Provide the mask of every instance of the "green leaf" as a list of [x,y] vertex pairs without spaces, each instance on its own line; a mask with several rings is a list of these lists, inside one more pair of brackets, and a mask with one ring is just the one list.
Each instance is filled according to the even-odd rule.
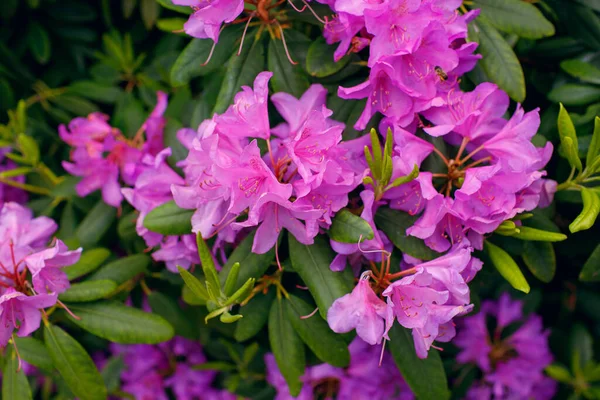
[[111,226],[116,217],[116,208],[110,206],[100,200],[91,210],[82,221],[76,231],[76,236],[79,240],[82,247],[86,248],[95,246],[94,244],[98,243]]
[[51,54],[51,44],[49,36],[46,30],[37,22],[31,22],[28,26],[27,42],[33,56],[39,64],[45,64],[49,61]]
[[197,339],[197,332],[188,317],[183,311],[175,299],[169,297],[162,293],[154,291],[147,296],[148,303],[153,312],[159,315],[172,325],[176,335],[185,337],[192,340]]
[[[298,98],[307,90],[310,84],[306,75],[299,65],[293,65],[288,59],[283,46],[283,42],[279,39],[271,39],[269,43],[267,60],[268,64],[268,70],[273,72],[273,76],[270,82],[272,87],[275,92],[286,92]],[[293,50],[290,49],[290,56],[295,62],[299,62]]]
[[183,29],[186,19],[182,18],[163,18],[156,20],[156,24],[159,29],[166,32],[172,32],[184,30]]
[[533,39],[539,39],[545,37],[554,35],[555,31],[554,27],[534,5],[518,0],[474,0],[472,8],[477,8],[481,10],[481,15],[487,19],[494,27],[501,31],[508,33],[512,33],[524,38]]
[[319,78],[327,77],[334,74],[347,65],[350,60],[350,56],[345,56],[337,62],[334,61],[334,53],[336,46],[332,45],[328,45],[323,37],[318,37],[309,47],[306,60],[306,71],[312,76]]
[[600,198],[596,192],[585,187],[580,188],[583,203],[583,207],[582,211],[569,226],[569,230],[574,233],[591,228],[593,226],[600,211]]
[[32,165],[36,165],[39,161],[40,155],[40,151],[39,147],[37,143],[33,138],[29,136],[24,133],[19,133],[17,137],[17,145],[24,158]]
[[145,312],[136,308],[126,306],[117,302],[98,302],[96,303],[68,304],[71,311],[81,319],[77,320],[69,316],[72,322],[95,335],[116,343],[129,344],[154,344],[169,340],[173,337],[174,333],[173,327],[161,317],[155,314]]
[[432,349],[425,360],[417,357],[412,336],[409,330],[403,327],[398,324],[394,324],[389,333],[390,339],[388,345],[396,364],[412,391],[419,400],[440,400],[449,398],[449,393],[447,380],[444,368],[438,352]]
[[548,94],[548,99],[554,102],[562,103],[568,106],[583,106],[600,100],[600,88],[589,85],[571,83],[567,83],[554,88]]
[[196,234],[196,240],[197,244],[199,257],[201,261],[202,269],[207,283],[211,285],[213,289],[220,293],[221,287],[218,275],[215,266],[212,254],[206,243],[202,237],[201,233]]
[[344,208],[337,213],[333,219],[332,224],[328,232],[328,234],[332,240],[343,243],[352,243],[356,244],[360,241],[369,240],[373,239],[374,235],[373,230],[367,221],[356,215],[346,208]]
[[581,271],[579,276],[579,280],[587,282],[593,282],[600,281],[600,244],[594,250],[585,263]]
[[[174,63],[170,73],[171,81],[174,86],[179,86],[186,85],[192,79],[199,76],[204,76],[213,72],[223,66],[235,51],[236,47],[236,41],[240,39],[241,33],[240,29],[235,26],[226,26],[219,36],[219,42],[215,48],[208,64],[204,65],[214,43],[211,39],[192,39],[179,55]],[[248,47],[248,41],[244,44]],[[253,37],[248,34],[248,38]]]
[[561,103],[560,105],[560,109],[557,121],[557,125],[561,142],[565,149],[568,160],[572,167],[576,168],[581,171],[582,169],[582,163],[578,156],[576,151],[578,148],[578,143],[576,131],[568,112]]
[[30,364],[49,372],[54,371],[54,365],[46,348],[41,341],[32,337],[16,337],[15,339],[19,354],[23,360]]
[[117,288],[117,284],[113,281],[109,280],[95,280],[72,284],[71,287],[59,295],[59,299],[64,302],[86,302],[98,300],[104,298],[113,292]]
[[156,0],[161,6],[170,10],[177,11],[177,12],[189,15],[193,13],[193,11],[192,7],[186,6],[182,6],[174,5],[172,1],[173,0]]
[[576,38],[587,47],[590,47],[596,50],[600,50],[600,18],[588,8],[571,2],[569,5],[569,12],[560,14],[561,23],[566,27],[568,32],[572,37]]
[[110,263],[101,268],[89,278],[90,281],[95,280],[110,280],[115,282],[119,285],[146,271],[151,262],[150,257],[144,254],[139,254],[122,258],[121,258]]
[[137,0],[123,0],[122,3],[123,16],[125,19],[129,19],[132,15],[135,8],[137,4]]
[[553,363],[545,367],[544,372],[553,379],[559,382],[569,384],[573,379],[569,371],[563,366],[557,363]]
[[101,371],[101,375],[104,381],[109,393],[116,391],[119,387],[121,382],[121,375],[125,367],[124,361],[122,356],[117,356],[109,359],[105,364]]
[[593,346],[593,337],[583,324],[578,322],[573,325],[570,337],[570,352],[572,356],[572,370],[577,377],[577,370],[585,367],[587,363],[593,360],[594,353]]
[[552,232],[533,228],[525,226],[516,227],[519,231],[509,236],[519,239],[527,241],[533,241],[556,242],[566,240],[567,236],[561,233]]
[[386,189],[386,190],[390,188],[397,187],[410,182],[417,178],[419,174],[419,165],[415,164],[412,171],[407,175],[401,176],[397,178],[391,183],[390,183]]
[[228,306],[241,303],[251,292],[254,287],[255,280],[254,278],[250,278],[222,304],[225,306]]
[[189,272],[181,267],[178,267],[179,272],[184,281],[186,285],[192,292],[196,296],[201,299],[205,301],[210,299],[209,293],[201,281],[194,276]]
[[69,280],[71,281],[87,274],[95,270],[107,260],[110,255],[110,250],[103,248],[92,249],[83,251],[78,262],[72,265],[61,268],[66,274]]
[[485,241],[485,249],[493,264],[501,275],[516,289],[529,294],[530,287],[524,276],[516,263],[508,253],[499,247],[490,243],[489,241]]
[[326,240],[325,236],[320,235],[315,238],[314,244],[309,246],[299,243],[292,235],[288,235],[289,241],[289,250],[292,266],[305,283],[319,308],[320,315],[325,319],[327,318],[327,311],[335,300],[350,292],[352,288],[345,276],[344,272],[335,272],[330,270],[330,264],[334,258],[334,254]]
[[143,222],[144,227],[151,231],[165,235],[181,235],[190,234],[192,230],[191,219],[195,210],[181,209],[174,201],[170,201],[155,208],[146,215]]
[[237,286],[237,280],[239,275],[240,265],[239,263],[234,263],[227,277],[224,287],[224,292],[226,296],[230,296],[234,293]]
[[275,258],[275,250],[273,249],[263,254],[252,253],[251,250],[255,234],[253,233],[249,235],[236,247],[219,273],[220,283],[225,284],[228,275],[233,265],[237,262],[241,266],[235,287],[236,290],[242,286],[249,278],[253,278],[258,279],[263,276]]
[[68,88],[68,93],[90,99],[94,101],[110,104],[114,104],[123,92],[121,88],[96,82],[97,81],[75,81]]
[[487,76],[509,95],[512,99],[518,102],[522,102],[525,98],[526,93],[524,75],[523,70],[513,50],[498,31],[483,18],[479,17],[473,24],[479,29],[479,44],[478,51],[483,57],[480,63]]
[[299,336],[320,360],[333,366],[342,368],[348,366],[350,359],[347,343],[343,340],[343,336],[335,334],[329,327],[326,321],[319,315],[314,315],[308,318],[301,318],[311,314],[315,310],[310,305],[298,297],[290,294],[289,299],[284,301],[288,309],[287,313],[294,329]]
[[298,396],[303,385],[299,378],[304,374],[306,365],[304,344],[294,329],[289,318],[287,308],[283,303],[283,299],[276,299],[270,308],[268,328],[270,346],[280,371],[289,387],[289,391],[292,396]]
[[266,295],[258,294],[245,305],[240,308],[239,311],[244,317],[237,324],[235,328],[234,337],[238,342],[243,342],[257,335],[267,322],[270,308],[275,297],[275,290],[270,290]]
[[[190,288],[187,284],[182,287],[182,292],[181,296],[183,301],[187,304],[191,305],[196,306],[206,305],[208,298],[202,298],[196,295]],[[208,296],[208,292],[206,295]]]
[[589,63],[576,59],[569,60],[565,60],[560,63],[560,67],[567,73],[572,76],[578,78],[583,81],[591,83],[600,84],[600,70],[593,65]]
[[591,166],[594,160],[600,153],[600,117],[596,116],[594,120],[594,129],[591,141],[588,150],[586,160],[586,166]]
[[75,396],[82,400],[105,400],[107,397],[107,391],[102,378],[94,363],[84,348],[73,338],[57,326],[50,325],[46,325],[44,329],[44,339],[46,347],[55,366],[69,388]]
[[147,30],[150,30],[154,25],[160,13],[160,8],[156,0],[140,0],[140,9],[142,20]]
[[398,248],[404,253],[408,254],[413,257],[423,260],[431,260],[438,257],[440,254],[432,250],[426,246],[422,239],[406,235],[406,230],[413,225],[418,218],[417,216],[412,216],[408,213],[387,208],[380,208],[375,216],[375,225],[385,233],[392,242]]
[[540,242],[530,241],[525,243],[522,257],[524,262],[533,275],[538,279],[546,283],[550,282],[554,277],[556,269],[556,258],[553,245],[548,242]]
[[[241,90],[241,86],[246,85],[251,85],[258,74],[264,70],[265,64],[265,47],[263,42],[259,39],[255,39],[251,44],[247,42],[244,45],[241,53],[239,56],[234,52],[229,59],[224,79],[218,94],[217,101],[212,112],[219,113],[224,112],[232,102],[235,94]],[[247,38],[252,38],[257,34],[255,30],[247,32]]]
[[2,374],[2,399],[28,400],[32,399],[32,393],[26,376],[23,369],[19,369],[19,361],[16,353],[12,348],[5,354],[5,362]]

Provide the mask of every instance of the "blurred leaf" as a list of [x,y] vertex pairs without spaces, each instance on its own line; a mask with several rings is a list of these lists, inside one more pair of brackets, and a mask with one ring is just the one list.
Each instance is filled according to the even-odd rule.
[[45,64],[49,61],[51,54],[51,45],[49,36],[46,30],[37,22],[32,22],[28,27],[27,42],[34,58],[41,64]]
[[119,128],[127,138],[132,138],[144,122],[146,118],[146,113],[140,101],[134,97],[132,93],[125,92],[118,98],[114,112],[111,119],[115,127]]
[[347,345],[342,336],[335,333],[330,329],[327,323],[319,314],[313,315],[307,318],[314,310],[310,305],[298,297],[292,295],[284,302],[288,308],[287,314],[295,331],[306,344],[320,360],[333,366],[342,368],[347,367],[350,362],[350,355]]
[[132,15],[135,8],[137,4],[137,0],[122,0],[122,4],[123,16],[125,19],[129,19]]
[[192,14],[193,10],[192,7],[186,6],[182,6],[174,5],[171,0],[156,0],[159,4],[165,8],[185,14]]
[[490,243],[487,239],[485,242],[485,249],[493,264],[501,275],[516,289],[529,294],[530,288],[528,283],[517,264],[508,253],[499,247]]
[[132,256],[120,258],[106,265],[101,268],[88,279],[91,280],[110,280],[115,282],[119,285],[146,271],[151,262],[150,257],[144,254],[138,254]]
[[53,18],[61,21],[76,22],[92,22],[97,20],[98,16],[95,9],[91,4],[85,2],[73,1],[75,0],[67,1],[62,0],[60,7],[48,7],[47,11]]
[[548,242],[543,242],[529,241],[525,243],[524,250],[522,257],[524,262],[533,275],[538,279],[546,283],[550,282],[554,277],[556,269],[556,258],[553,245]]
[[321,235],[315,237],[314,244],[309,246],[299,243],[292,235],[288,235],[290,259],[293,268],[303,280],[314,298],[323,319],[327,319],[327,311],[335,300],[350,292],[352,288],[350,283],[345,277],[345,272],[335,272],[330,270],[330,264],[334,258],[334,254],[326,240],[325,236]]
[[93,81],[75,81],[68,88],[68,93],[74,94],[80,96],[96,101],[110,104],[115,103],[123,91],[118,87],[104,84]]
[[[217,101],[212,112],[219,113],[224,112],[232,102],[235,94],[241,90],[241,86],[246,85],[251,86],[257,75],[265,69],[265,47],[263,41],[256,39],[251,43],[245,43],[240,55],[233,53],[227,63],[227,67],[224,80],[218,94]],[[257,32],[250,30],[247,34],[248,38],[253,38]]]
[[513,33],[521,37],[531,39],[537,39],[554,35],[555,32],[554,27],[533,4],[518,0],[474,0],[472,8],[481,10],[481,15],[487,19],[495,28],[504,32]]
[[498,31],[488,23],[486,19],[480,17],[472,23],[478,28],[479,40],[478,52],[483,56],[480,64],[483,69],[489,78],[508,94],[512,99],[518,102],[522,102],[526,96],[524,74],[522,68],[513,50]]
[[147,30],[150,30],[154,25],[160,13],[160,8],[156,0],[140,0],[140,9],[142,20]]
[[403,377],[410,387],[413,393],[421,400],[438,400],[447,399],[450,397],[446,375],[441,359],[438,352],[434,350],[429,351],[427,359],[419,359],[416,354],[413,338],[409,330],[403,327],[398,324],[394,324],[389,332],[390,338],[388,345],[395,362]]
[[589,63],[580,60],[574,59],[569,60],[565,60],[560,63],[560,67],[567,73],[572,76],[578,78],[583,81],[591,83],[600,84],[600,70],[593,65]]
[[26,362],[51,373],[54,369],[54,365],[46,348],[40,340],[30,337],[17,337],[15,338],[20,357]]
[[89,273],[95,270],[103,264],[107,260],[110,255],[110,250],[103,248],[94,248],[96,249],[84,250],[78,262],[72,265],[61,268],[67,275],[68,279],[72,281],[73,280]]
[[[306,75],[300,65],[293,65],[288,59],[283,46],[283,42],[279,39],[272,39],[269,41],[268,54],[268,70],[273,72],[273,76],[271,80],[271,85],[275,92],[286,92],[298,98],[307,90],[310,84]],[[293,60],[298,63],[295,53],[290,48],[290,55]]]
[[346,208],[344,208],[336,213],[335,217],[333,218],[331,227],[328,231],[328,234],[331,239],[343,243],[358,243],[359,241],[370,240],[374,238],[374,234],[372,229],[368,222],[362,218],[354,214]]
[[577,371],[583,369],[587,363],[593,360],[593,338],[584,325],[580,323],[576,323],[571,330],[570,343],[570,353],[572,356],[572,370],[577,376]]
[[600,245],[598,245],[591,254],[585,263],[581,271],[579,276],[579,280],[587,282],[591,282],[600,281]]
[[569,371],[564,366],[554,363],[545,367],[545,371],[548,376],[557,381],[563,383],[569,384],[573,379]]
[[157,28],[161,30],[167,32],[175,33],[175,31],[179,31],[183,30],[183,27],[186,20],[182,18],[164,18],[156,20]]
[[84,348],[73,338],[57,326],[50,325],[46,325],[44,329],[44,338],[45,344],[56,368],[59,372],[73,394],[82,400],[105,400],[107,397],[107,391],[102,378],[92,360]]
[[69,315],[69,319],[78,326],[100,337],[116,343],[127,344],[155,344],[169,340],[173,337],[174,333],[173,327],[165,320],[156,314],[148,313],[136,308],[126,306],[117,302],[97,302],[95,303],[80,303],[68,305],[72,312],[81,319],[77,320]]
[[350,56],[344,56],[337,62],[334,61],[334,53],[336,46],[327,44],[324,37],[318,37],[309,47],[306,60],[306,71],[312,76],[319,78],[327,77],[339,71],[348,64],[350,60]]
[[290,394],[295,397],[299,394],[303,384],[299,378],[304,374],[306,365],[304,345],[302,341],[294,329],[289,318],[287,308],[283,303],[284,299],[278,298],[272,305],[270,309],[268,328],[270,346],[278,367],[288,386]]
[[413,257],[423,260],[431,260],[438,257],[440,254],[432,250],[426,246],[423,240],[415,237],[406,235],[406,231],[418,218],[418,216],[412,216],[405,212],[395,210],[388,208],[380,208],[375,216],[375,225],[385,233],[395,246],[405,253]]
[[600,198],[596,192],[583,186],[580,189],[583,202],[583,208],[581,212],[569,226],[569,230],[573,233],[591,228],[593,226],[600,211]]
[[220,284],[224,284],[229,273],[234,263],[239,263],[241,267],[239,272],[235,289],[240,288],[248,279],[253,278],[258,279],[263,276],[275,258],[275,250],[272,249],[263,254],[252,253],[251,249],[255,237],[255,233],[251,233],[237,246],[228,258],[226,263],[219,273]]
[[[561,19],[571,36],[578,38],[585,45],[596,50],[600,50],[600,18],[592,11],[589,8],[572,3],[569,6],[569,13],[561,13]],[[556,4],[557,10],[561,11],[562,4]]]
[[59,295],[59,299],[64,302],[87,302],[102,299],[110,294],[117,288],[117,284],[115,282],[108,280],[95,280],[72,284],[71,287]]
[[192,340],[197,339],[197,332],[188,317],[184,314],[182,309],[176,300],[162,293],[154,291],[147,296],[147,300],[153,312],[162,317],[174,328],[176,335],[185,337]]
[[65,110],[78,116],[86,116],[91,113],[99,111],[98,107],[93,103],[79,96],[69,95],[64,94],[64,95],[59,96],[52,99],[52,102],[61,108]]
[[174,201],[170,201],[155,208],[145,216],[143,223],[144,227],[153,232],[156,232],[165,235],[181,235],[190,234],[192,230],[191,219],[195,210],[181,209]]
[[272,303],[275,297],[275,290],[270,290],[264,295],[260,293],[254,297],[245,305],[240,308],[239,311],[244,317],[236,323],[234,338],[239,342],[245,341],[257,335],[267,322]]
[[110,394],[119,388],[121,379],[121,375],[125,367],[124,361],[122,356],[117,356],[109,359],[104,365],[101,371],[101,375]]
[[32,165],[36,165],[39,161],[40,155],[40,151],[38,143],[31,137],[27,135],[23,132],[18,134],[17,139],[17,145],[19,150],[22,154],[25,159]]
[[23,369],[20,368],[20,362],[14,349],[9,349],[5,355],[5,362],[2,374],[2,399],[28,400],[33,398],[29,383]]
[[600,88],[595,86],[580,84],[574,84],[568,83],[554,88],[548,95],[549,99],[554,102],[560,102],[568,106],[582,106],[600,100]]
[[108,205],[101,200],[100,200],[85,217],[80,224],[76,231],[76,236],[79,240],[82,247],[93,247],[93,245],[99,242],[115,220],[117,209]]

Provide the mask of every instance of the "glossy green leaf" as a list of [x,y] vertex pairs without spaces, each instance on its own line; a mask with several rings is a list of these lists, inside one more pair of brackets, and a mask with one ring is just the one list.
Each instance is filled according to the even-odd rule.
[[252,233],[245,238],[234,250],[228,258],[227,262],[223,267],[219,273],[219,279],[221,284],[225,284],[228,275],[232,267],[236,262],[240,264],[240,269],[235,287],[236,290],[242,286],[249,278],[253,278],[258,279],[263,276],[275,258],[275,250],[273,249],[263,254],[252,253],[251,248],[256,234]]
[[16,337],[15,339],[21,358],[28,363],[49,372],[54,370],[53,362],[43,342],[32,337]]
[[85,217],[80,224],[76,231],[76,236],[79,240],[82,247],[87,248],[93,247],[93,245],[99,242],[115,220],[117,209],[108,205],[101,200],[100,200]]
[[2,399],[28,400],[32,399],[32,393],[26,376],[23,369],[20,368],[16,352],[12,349],[11,349],[5,353],[5,362],[2,374]]
[[47,31],[37,22],[31,22],[28,27],[27,41],[33,57],[41,64],[45,64],[49,61],[51,54],[51,42]]
[[197,332],[192,322],[184,312],[176,300],[162,293],[154,291],[146,297],[149,305],[153,312],[162,317],[174,328],[176,335],[185,337],[192,340],[197,339]]
[[[224,79],[218,94],[217,101],[212,112],[219,113],[224,112],[232,102],[234,95],[241,90],[241,86],[246,85],[252,86],[257,75],[265,69],[265,47],[263,41],[259,40],[251,41],[247,39],[239,56],[234,51],[229,59]],[[249,31],[246,38],[250,39],[255,36],[256,31]]]
[[320,235],[315,238],[314,244],[309,246],[299,243],[292,235],[288,235],[289,241],[289,249],[292,266],[305,283],[319,308],[320,315],[326,320],[328,309],[335,300],[351,291],[352,287],[351,283],[346,278],[344,272],[335,272],[330,270],[330,264],[334,258],[334,254],[324,236]]
[[533,39],[537,39],[554,35],[554,27],[533,4],[518,0],[474,0],[472,8],[480,9],[481,15],[487,19],[494,27],[501,31],[508,33],[512,33],[524,38]]
[[524,246],[524,251],[522,255],[525,264],[534,276],[543,282],[548,283],[553,279],[556,269],[556,258],[554,248],[552,244],[548,242],[527,241]]
[[[206,61],[213,45],[212,39],[192,39],[179,55],[172,67],[171,72],[171,81],[173,85],[178,86],[186,85],[192,79],[199,76],[204,76],[222,67],[237,49],[235,45],[236,41],[240,39],[241,33],[239,28],[235,26],[226,26],[219,36],[219,44],[216,46],[208,64],[203,65]],[[250,46],[248,39],[244,46]]]
[[591,166],[596,156],[600,155],[600,117],[596,116],[594,120],[594,128],[592,138],[588,150],[586,160],[586,166]]
[[95,280],[110,280],[115,282],[119,285],[146,271],[151,262],[150,256],[143,254],[138,254],[132,256],[124,257],[107,264],[101,268],[89,278],[90,281]]
[[581,212],[569,226],[569,230],[573,233],[588,229],[593,226],[600,211],[600,198],[596,192],[585,187],[581,187],[580,190],[583,203],[583,208]]
[[346,208],[338,211],[332,221],[332,225],[328,231],[328,234],[332,240],[343,243],[352,243],[356,244],[360,241],[369,240],[373,239],[374,235],[373,230],[367,221],[356,215]]
[[421,359],[417,357],[412,336],[409,330],[403,327],[398,324],[394,324],[389,333],[390,339],[388,346],[397,365],[404,379],[408,384],[415,395],[421,400],[441,400],[449,398],[449,393],[447,380],[444,368],[438,352],[433,349],[430,350],[426,359]]
[[502,89],[506,91],[513,100],[520,102],[524,100],[526,95],[524,75],[523,70],[513,50],[500,33],[483,18],[479,18],[472,23],[478,28],[479,42],[478,50],[482,57],[480,64],[488,77]]
[[71,287],[59,295],[59,299],[64,302],[86,302],[98,300],[104,298],[113,292],[117,288],[117,284],[113,281],[109,280],[95,280],[72,284]]
[[246,304],[239,309],[239,312],[245,317],[236,324],[234,335],[235,340],[242,342],[247,340],[257,335],[267,322],[272,303],[275,297],[275,290],[271,290],[265,295],[259,293]]
[[505,251],[499,247],[490,243],[489,241],[485,241],[485,249],[492,263],[503,277],[516,289],[529,294],[530,287],[519,267],[510,255]]
[[596,84],[600,84],[600,70],[593,65],[589,63],[576,59],[569,60],[565,60],[560,63],[560,67],[567,73],[572,76],[578,78],[583,81]]
[[85,303],[69,304],[70,310],[81,319],[77,320],[69,316],[70,320],[80,327],[100,337],[116,343],[129,344],[143,343],[148,344],[154,344],[169,340],[173,337],[174,333],[173,327],[163,318],[153,313],[148,313],[136,308],[126,306],[117,302],[97,302],[95,303]]
[[422,239],[406,235],[406,230],[413,225],[418,218],[417,216],[412,216],[408,213],[387,208],[380,208],[375,216],[375,225],[385,233],[395,246],[405,253],[413,257],[424,260],[431,260],[438,257],[440,254],[432,250],[426,246]]
[[578,148],[578,141],[576,131],[568,112],[561,103],[560,105],[560,109],[557,121],[557,125],[562,146],[563,146],[568,160],[572,167],[574,167],[581,171],[582,169],[582,164],[576,152]]
[[87,274],[95,270],[103,264],[107,260],[110,255],[110,250],[103,248],[92,249],[83,251],[78,262],[72,265],[61,268],[67,275],[68,279],[71,281]]
[[284,304],[282,299],[276,299],[270,308],[268,328],[271,350],[275,358],[277,365],[287,384],[291,395],[296,396],[299,394],[303,384],[299,378],[304,374],[306,365],[304,344],[294,329],[289,318],[287,308]]
[[580,273],[579,278],[581,281],[590,282],[600,281],[600,245],[598,245],[591,254],[585,263]]
[[[271,39],[269,43],[267,60],[268,66],[268,70],[273,72],[273,76],[270,81],[274,91],[288,93],[298,98],[307,90],[310,84],[305,73],[299,64],[292,64],[288,59],[281,39]],[[290,55],[293,61],[299,62],[294,51],[290,48]]]
[[146,215],[143,222],[144,225],[148,230],[165,235],[181,235],[190,234],[192,230],[191,219],[195,210],[181,209],[174,201],[170,201],[155,208]]
[[44,329],[44,339],[46,347],[55,366],[73,394],[82,400],[105,400],[107,397],[107,391],[102,378],[94,363],[84,348],[73,338],[59,327],[52,325],[47,325]]
[[600,100],[600,88],[598,87],[582,84],[568,83],[556,87],[548,93],[548,97],[551,101],[563,104],[569,106],[583,106]]
[[531,241],[535,241],[556,242],[566,240],[567,236],[561,233],[547,231],[539,229],[529,227],[525,226],[518,226],[518,231],[510,236],[522,240]]
[[348,350],[348,346],[341,335],[335,334],[330,328],[326,321],[318,314],[313,315],[307,319],[306,317],[315,311],[308,303],[296,296],[290,295],[289,299],[283,301],[288,310],[287,314],[293,327],[296,332],[304,342],[320,360],[336,367],[347,367],[350,361],[350,354]]
[[306,60],[306,71],[312,76],[319,78],[327,77],[336,73],[346,66],[350,60],[350,56],[344,56],[337,62],[334,61],[334,52],[337,46],[335,45],[328,45],[323,37],[318,37],[309,47]]

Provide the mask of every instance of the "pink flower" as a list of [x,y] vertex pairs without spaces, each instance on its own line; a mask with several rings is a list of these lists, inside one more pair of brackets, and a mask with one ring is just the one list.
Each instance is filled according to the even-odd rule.
[[56,303],[57,297],[57,293],[45,294],[40,294],[32,296],[28,296],[11,288],[7,288],[5,292],[0,297],[0,347],[5,347],[13,332],[13,329],[18,329],[17,334],[20,337],[26,337],[39,328],[41,320],[41,316],[40,309],[50,307]]
[[24,261],[32,275],[32,279],[35,290],[39,293],[46,293],[50,292],[60,294],[70,287],[69,281],[65,272],[61,270],[62,267],[72,265],[78,261],[82,252],[82,248],[73,251],[69,251],[67,246],[60,240],[56,240],[54,247],[43,250],[25,257]]
[[214,1],[196,0],[173,0],[173,4],[192,7],[195,11],[184,25],[185,32],[191,36],[198,38],[209,38],[217,43],[222,24],[231,22],[242,13],[244,6],[244,2],[240,0],[218,0]]

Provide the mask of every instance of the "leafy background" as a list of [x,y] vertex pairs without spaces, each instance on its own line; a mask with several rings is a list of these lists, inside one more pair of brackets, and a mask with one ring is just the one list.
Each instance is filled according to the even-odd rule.
[[[287,12],[291,28],[284,31],[295,65],[288,62],[280,40],[266,32],[259,37],[251,29],[237,57],[241,26],[226,27],[210,62],[202,66],[213,43],[177,34],[190,11],[164,0],[103,0],[87,2],[63,0],[5,0],[0,3],[0,140],[17,147],[28,182],[46,190],[29,203],[36,213],[51,216],[61,224],[58,236],[72,246],[85,246],[82,261],[68,269],[69,277],[82,282],[64,298],[85,323],[62,314],[60,327],[52,326],[35,338],[17,340],[23,359],[47,371],[59,388],[54,396],[30,382],[33,392],[44,398],[102,398],[105,385],[109,393],[118,391],[118,374],[123,365],[119,359],[111,360],[99,377],[82,353],[106,348],[108,342],[158,342],[173,333],[202,341],[210,358],[210,367],[220,370],[220,383],[236,393],[256,399],[274,396],[264,382],[262,356],[270,347],[280,361],[287,364],[283,374],[292,381],[302,374],[304,362],[320,360],[343,365],[348,337],[331,336],[322,319],[309,319],[311,326],[294,324],[289,315],[306,315],[313,309],[312,298],[294,292],[289,300],[278,300],[273,292],[254,299],[245,307],[245,318],[230,326],[213,320],[204,328],[205,309],[198,307],[179,308],[175,299],[182,293],[183,281],[141,253],[145,245],[135,232],[135,215],[129,205],[118,211],[103,204],[98,196],[76,197],[73,179],[44,179],[43,165],[63,176],[60,160],[68,158],[68,149],[58,140],[57,125],[98,110],[111,115],[111,123],[132,137],[155,102],[155,91],[164,89],[169,95],[165,143],[173,148],[172,165],[186,154],[174,135],[181,126],[195,127],[214,112],[223,112],[241,85],[250,84],[259,71],[273,70],[272,89],[299,95],[312,83],[320,83],[329,89],[334,118],[348,124],[343,136],[348,140],[362,134],[351,128],[363,109],[363,101],[344,101],[336,97],[336,88],[362,82],[369,72],[357,55],[345,56],[338,64],[332,61],[333,48],[321,39],[321,28],[311,14]],[[534,140],[539,146],[551,140],[557,150],[548,168],[549,177],[564,183],[581,158],[593,179],[595,171],[588,153],[597,151],[592,136],[600,108],[600,0],[474,0],[464,2],[462,10],[478,9],[482,12],[470,28],[470,40],[478,41],[483,60],[461,82],[466,90],[485,80],[495,82],[526,109],[541,108],[542,125]],[[523,273],[530,292],[524,296],[527,311],[540,313],[551,330],[551,346],[557,360],[546,372],[562,383],[558,398],[600,398],[600,363],[600,295],[598,288],[600,265],[599,225],[571,234],[569,226],[581,212],[600,207],[595,180],[586,184],[596,200],[584,205],[580,190],[559,191],[553,206],[535,213],[525,226],[569,234],[565,242],[529,241],[495,234],[490,242],[507,252],[481,254],[487,265],[471,286],[475,303],[511,288],[490,264],[507,254]],[[423,398],[444,398],[446,390],[444,364],[454,399],[462,396],[474,376],[456,368],[451,346],[423,361],[409,357],[413,345],[402,328],[392,330],[391,350],[399,367]],[[283,282],[292,286],[301,279],[308,285],[317,305],[328,304],[349,290],[352,280],[329,274],[331,251],[325,241],[309,248],[291,240],[281,245],[290,257],[282,262],[291,272]],[[264,255],[250,254],[251,237],[236,248],[220,277],[222,283],[236,260],[244,266],[237,284],[273,269],[273,251]],[[3,398],[28,398],[25,377],[14,372],[15,357],[8,351],[3,356]],[[382,228],[401,251],[423,255],[397,228],[411,224],[402,215],[392,212],[378,216]],[[144,290],[155,316],[146,317],[124,308],[121,302],[130,295],[139,306]],[[322,277],[317,282],[302,261],[310,256]],[[89,377],[78,383],[69,378],[69,369],[74,366]],[[198,304],[198,298],[187,288],[182,295],[189,304]],[[316,5],[315,10],[323,15],[327,10]],[[311,332],[321,332],[322,343]],[[143,334],[133,324],[147,328]],[[61,349],[70,349],[61,360]],[[11,176],[3,171],[0,181]]]

